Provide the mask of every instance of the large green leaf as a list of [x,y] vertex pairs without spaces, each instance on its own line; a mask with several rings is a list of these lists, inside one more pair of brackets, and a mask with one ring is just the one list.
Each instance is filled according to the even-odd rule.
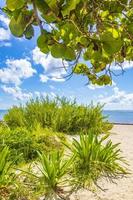
[[104,85],[102,84],[107,85],[112,83],[111,78],[107,75],[106,74],[101,76],[100,76],[98,80],[98,84],[100,85]]
[[64,59],[68,60],[72,61],[70,60],[75,60],[76,58],[75,52],[74,51],[71,47],[67,47],[65,51],[64,58]]
[[33,29],[31,28],[30,29],[28,32],[28,27],[30,27],[28,24],[29,23],[31,19],[32,13],[33,12],[29,11],[20,12],[20,10],[17,10],[17,12],[15,12],[11,19],[9,26],[11,31],[14,36],[18,37],[22,37],[25,31],[26,31],[26,34],[29,34],[28,36],[29,39],[29,35],[30,35],[31,38],[31,34],[33,37]]
[[32,25],[28,26],[25,32],[24,32],[26,39],[31,39],[34,35],[34,30],[32,26],[30,26]]
[[48,12],[50,13],[44,14],[42,16],[46,21],[48,23],[53,23],[54,22],[58,19],[53,11]]
[[71,11],[75,9],[78,4],[79,4],[81,0],[67,0],[65,6],[63,8],[62,12],[63,16],[69,15]]
[[63,58],[65,53],[65,45],[61,44],[56,44],[52,46],[51,51],[52,56],[56,58]]
[[46,54],[49,52],[48,44],[47,43],[49,38],[48,33],[47,31],[44,31],[43,34],[40,35],[37,41],[37,44],[41,51]]
[[6,1],[7,7],[8,9],[12,11],[15,11],[13,10],[18,9],[24,6],[25,0],[8,0]]
[[83,63],[78,63],[75,67],[73,72],[77,74],[87,74],[89,71],[89,69],[87,65]]
[[22,23],[23,19],[22,21],[22,16],[20,15],[18,19],[19,20],[15,20],[15,19],[13,16],[12,18],[9,25],[11,31],[14,36],[18,37],[22,37],[23,36],[25,25]]
[[58,11],[57,0],[45,0],[45,1],[49,7],[53,10],[54,10],[55,13],[59,12]]
[[47,14],[47,13],[49,9],[49,8],[47,4],[44,0],[35,0],[35,2],[39,11],[43,14]]
[[112,33],[107,31],[108,32],[104,32],[101,36],[101,40],[103,44],[103,48],[107,53],[111,55],[117,52],[121,49],[122,45],[122,43],[121,38],[114,38]]
[[128,24],[127,27],[129,33],[133,35],[133,24],[131,23],[132,24]]
[[75,54],[74,50],[70,47],[68,47],[63,44],[54,44],[51,49],[51,53],[53,57],[58,58],[62,58],[66,60],[75,60],[76,57]]

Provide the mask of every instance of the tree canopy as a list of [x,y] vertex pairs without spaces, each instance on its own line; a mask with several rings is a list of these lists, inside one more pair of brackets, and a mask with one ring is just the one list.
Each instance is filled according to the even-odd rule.
[[[119,65],[122,69],[122,63],[126,60],[130,61],[133,60],[133,0],[6,0],[6,6],[2,9],[10,18],[10,22],[9,26],[13,35],[17,37],[24,37],[27,39],[34,37],[34,26],[38,26],[40,29],[40,34],[37,40],[37,44],[41,51],[45,54],[51,53],[53,57],[62,59],[63,67],[65,67],[66,60],[69,64],[69,70],[71,67],[71,73],[66,77],[70,78],[73,73],[87,76],[89,81],[95,84],[104,85],[112,83],[112,76],[114,73],[111,67],[112,63]],[[92,64],[87,64],[89,62]]]

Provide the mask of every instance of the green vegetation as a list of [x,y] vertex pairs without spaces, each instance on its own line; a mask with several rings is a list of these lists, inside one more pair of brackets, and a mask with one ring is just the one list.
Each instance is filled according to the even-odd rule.
[[33,130],[36,126],[39,123],[41,127],[46,128],[50,128],[54,131],[57,132],[61,132],[69,134],[77,134],[81,132],[85,132],[89,129],[97,129],[97,134],[106,133],[112,128],[112,125],[108,122],[107,118],[102,115],[102,106],[98,105],[97,106],[89,105],[90,106],[79,105],[74,101],[69,101],[65,98],[60,99],[58,97],[53,100],[52,100],[47,97],[45,98],[33,100],[27,103],[25,107],[19,106],[21,107],[14,107],[8,111],[9,112],[5,115],[4,119],[8,126],[12,129],[20,127],[24,127],[29,130]]
[[[103,1],[95,0],[94,1],[88,0],[13,0],[5,0],[6,4],[3,10],[10,18],[10,22],[9,26],[13,35],[17,37],[24,37],[27,39],[34,37],[34,26],[38,26],[40,29],[40,34],[37,40],[37,44],[41,51],[45,54],[51,53],[52,57],[59,58],[70,63],[71,73],[66,77],[71,77],[72,73],[80,74],[87,77],[93,84],[103,85],[112,84],[112,77],[115,73],[110,64],[116,65],[122,68],[122,63],[126,60],[128,61],[133,60],[133,28],[132,24],[133,20],[133,5],[132,0],[101,0]],[[80,57],[84,61],[90,61],[91,66],[84,62],[82,64]]]
[[8,163],[9,151],[8,147],[4,147],[0,153],[0,188],[8,184],[9,180],[9,172],[11,165],[11,164],[9,161]]
[[62,152],[56,151],[51,154],[46,155],[44,154],[39,154],[39,159],[40,163],[39,164],[41,175],[39,178],[39,181],[45,190],[46,199],[47,197],[51,200],[53,196],[62,196],[60,195],[64,192],[63,189],[60,188],[63,187],[66,182],[68,182],[66,175],[69,171],[72,163],[73,161],[73,157],[71,157],[67,159],[64,156]]
[[109,136],[109,135],[104,136],[100,138],[99,139],[95,132],[91,132],[89,131],[88,133],[84,135],[80,134],[80,141],[74,139],[72,145],[68,146],[75,158],[75,161],[73,165],[73,171],[74,181],[76,181],[76,185],[80,187],[89,187],[93,184],[97,184],[97,180],[102,177],[104,177],[108,179],[114,179],[123,174],[127,174],[125,169],[121,167],[120,163],[125,161],[124,160],[120,155],[120,150],[118,147],[119,144],[114,144],[110,141],[112,140],[107,140]]
[[87,106],[79,105],[75,102],[70,102],[64,98],[62,99],[56,98],[51,101],[48,97],[45,99],[40,99],[32,100],[23,107],[12,107],[5,116],[5,123],[0,125],[0,200],[18,200],[22,199],[29,200],[37,200],[41,197],[45,197],[47,200],[58,199],[66,199],[74,192],[81,188],[94,189],[100,186],[96,183],[103,177],[111,181],[127,174],[126,163],[120,153],[119,144],[113,144],[109,138],[110,133],[109,133],[112,126],[102,114],[102,108],[100,105],[94,106],[93,105]]
[[17,128],[13,130],[8,129],[10,128],[1,129],[0,132],[0,148],[3,148],[4,146],[8,146],[10,150],[10,154],[9,158],[10,160],[15,159],[15,162],[18,163],[24,163],[28,162],[37,158],[37,151],[41,151],[46,153],[53,150],[54,149],[60,149],[62,152],[64,148],[61,142],[65,142],[67,140],[66,139],[64,135],[65,134],[53,132],[52,130],[48,129],[44,129],[42,128],[38,125],[33,131],[29,131],[25,129],[27,128]]

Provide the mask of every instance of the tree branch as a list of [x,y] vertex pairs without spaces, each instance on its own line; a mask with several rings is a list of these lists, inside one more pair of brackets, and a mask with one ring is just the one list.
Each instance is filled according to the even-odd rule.
[[39,17],[36,5],[34,0],[32,0],[34,13],[37,21],[40,28],[41,34],[43,31],[43,29],[42,22]]

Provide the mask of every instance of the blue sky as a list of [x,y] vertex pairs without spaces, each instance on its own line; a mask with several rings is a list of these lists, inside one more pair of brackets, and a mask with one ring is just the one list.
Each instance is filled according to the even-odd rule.
[[[8,28],[9,20],[0,12],[0,109],[7,109],[13,105],[17,105],[21,103],[24,103],[30,99],[35,97],[49,95],[53,97],[57,95],[61,96],[65,96],[71,99],[76,98],[78,103],[89,104],[92,100],[95,104],[99,102],[106,104],[104,109],[116,109],[133,110],[133,62],[130,63],[126,62],[123,65],[126,71],[123,76],[115,77],[113,79],[113,86],[100,87],[91,85],[86,86],[87,78],[80,76],[74,75],[69,81],[65,81],[62,77],[66,75],[66,71],[63,69],[58,69],[61,65],[61,60],[52,58],[51,55],[46,56],[37,48],[36,43],[36,39],[40,31],[37,30],[34,38],[30,41],[23,39],[25,38],[20,39],[14,38],[11,34]],[[115,73],[119,73],[119,70],[114,66]]]

